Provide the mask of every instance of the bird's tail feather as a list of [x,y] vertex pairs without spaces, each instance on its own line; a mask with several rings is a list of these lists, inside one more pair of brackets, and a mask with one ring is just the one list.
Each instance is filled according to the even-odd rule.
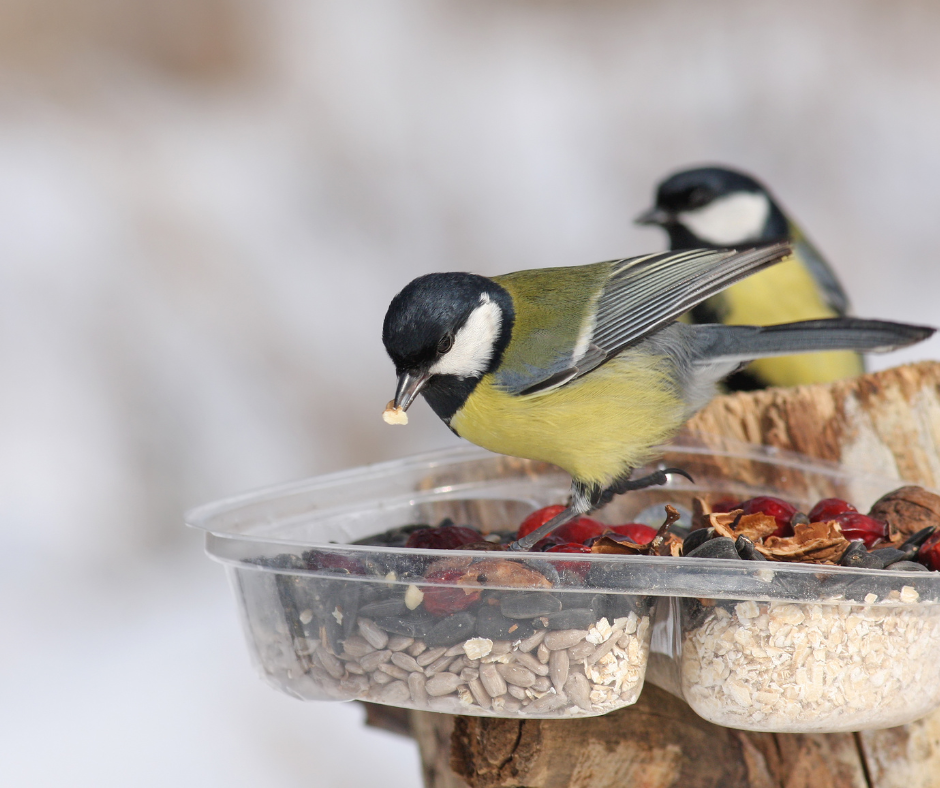
[[699,360],[707,362],[744,362],[764,357],[816,351],[847,350],[862,352],[887,352],[919,342],[931,336],[936,329],[924,326],[876,320],[843,317],[839,318],[813,320],[761,327],[753,326],[695,325]]

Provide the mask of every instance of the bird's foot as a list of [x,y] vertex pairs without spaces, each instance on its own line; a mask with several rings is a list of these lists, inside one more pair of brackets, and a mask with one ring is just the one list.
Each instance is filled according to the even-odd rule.
[[637,479],[626,479],[616,483],[610,488],[614,494],[621,494],[629,491],[633,491],[666,484],[670,475],[680,475],[694,483],[694,479],[689,473],[682,469],[674,468],[666,468]]

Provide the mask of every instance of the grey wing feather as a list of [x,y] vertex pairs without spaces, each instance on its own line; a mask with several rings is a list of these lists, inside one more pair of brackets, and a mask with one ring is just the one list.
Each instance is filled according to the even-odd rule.
[[794,252],[802,261],[823,293],[825,301],[839,316],[846,316],[851,309],[848,297],[829,265],[811,243],[803,237],[799,237],[794,244]]
[[691,250],[656,254],[627,259],[612,266],[611,273],[597,302],[594,327],[586,348],[561,368],[557,368],[524,386],[516,386],[514,393],[531,394],[548,391],[569,382],[599,366],[629,345],[636,343],[671,322],[697,304],[741,279],[784,258],[791,251],[788,243],[780,243],[739,252],[734,250]]
[[733,250],[698,250],[656,255],[627,262],[619,269],[615,269],[598,303],[596,323],[591,342],[605,351],[607,358],[654,332],[703,301],[741,279],[781,260],[790,252],[790,244],[782,243],[738,252]]

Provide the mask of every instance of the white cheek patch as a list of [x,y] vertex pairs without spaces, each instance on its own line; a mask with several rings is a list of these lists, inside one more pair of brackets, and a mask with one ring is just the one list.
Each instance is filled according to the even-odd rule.
[[702,208],[678,214],[677,220],[703,241],[719,246],[733,246],[752,241],[758,240],[763,230],[770,212],[770,202],[765,194],[751,192],[739,192],[715,200]]
[[429,373],[434,374],[452,375],[463,378],[481,375],[486,370],[493,355],[495,343],[499,334],[502,320],[500,309],[485,293],[481,298],[481,304],[474,309],[461,329],[456,333],[452,348],[430,368]]

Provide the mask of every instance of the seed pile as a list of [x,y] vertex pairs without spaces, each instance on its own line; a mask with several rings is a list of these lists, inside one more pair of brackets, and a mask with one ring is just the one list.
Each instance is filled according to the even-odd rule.
[[[711,721],[734,728],[782,731],[824,731],[890,727],[927,712],[940,703],[940,663],[934,658],[940,646],[940,605],[919,603],[916,590],[907,586],[888,595],[884,605],[872,606],[879,598],[870,593],[865,605],[815,604],[739,602],[730,609],[716,604],[710,611],[693,611],[701,623],[684,634],[681,659],[682,690],[693,710]],[[687,615],[698,602],[691,600],[684,603]]]
[[477,637],[466,638],[450,646],[430,646],[424,639],[388,633],[369,618],[358,618],[356,633],[346,638],[338,655],[315,639],[304,639],[296,650],[307,664],[291,666],[313,681],[319,692],[333,698],[362,700],[447,713],[561,717],[603,713],[635,702],[642,687],[648,654],[650,618],[632,612],[611,622],[603,617],[587,630],[539,630],[524,639],[512,641]]

